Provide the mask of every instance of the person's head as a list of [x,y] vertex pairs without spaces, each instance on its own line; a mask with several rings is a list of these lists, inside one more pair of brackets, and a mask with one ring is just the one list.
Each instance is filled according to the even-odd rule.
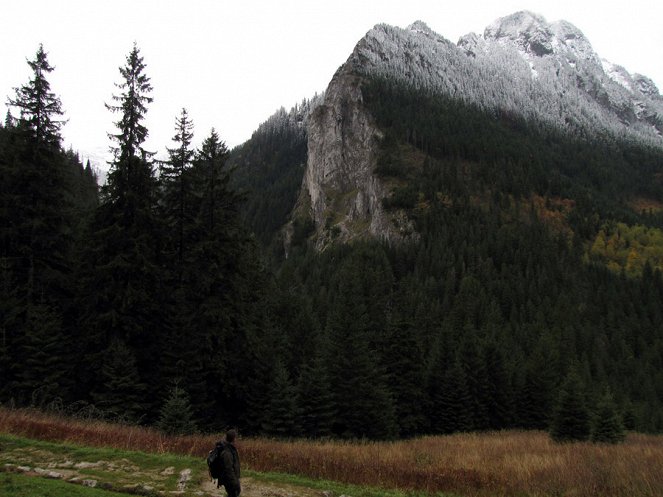
[[235,429],[231,429],[226,432],[225,440],[229,443],[234,443],[235,439],[236,439],[237,433]]

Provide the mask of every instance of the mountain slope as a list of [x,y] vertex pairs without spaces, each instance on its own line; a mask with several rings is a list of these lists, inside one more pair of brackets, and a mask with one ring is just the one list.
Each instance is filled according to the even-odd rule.
[[[407,29],[378,25],[365,36],[331,81],[323,99],[308,115],[306,133],[306,169],[302,171],[301,189],[285,231],[286,259],[275,261],[280,348],[269,348],[276,393],[298,388],[303,433],[382,438],[512,427],[546,429],[567,375],[581,376],[587,405],[593,410],[608,386],[628,429],[663,431],[661,356],[663,345],[663,149],[658,129],[647,119],[660,115],[660,95],[642,79],[621,73],[599,59],[585,39],[567,24],[550,25],[526,12],[498,22],[480,36],[463,37],[457,46],[418,23]],[[643,113],[623,111],[640,101]],[[278,403],[283,424],[293,423]]]
[[[532,143],[532,132],[544,143],[565,141],[589,150],[600,144],[601,151],[589,161],[586,150],[572,156],[573,168],[557,161],[553,173],[566,168],[565,179],[574,182],[577,176],[643,174],[641,184],[624,193],[633,201],[643,195],[658,208],[663,142],[663,99],[651,80],[601,60],[580,30],[564,20],[550,24],[541,17],[524,11],[494,21],[481,36],[471,34],[461,37],[457,45],[436,34],[420,21],[405,29],[380,24],[369,31],[331,81],[324,100],[309,119],[308,162],[294,218],[311,217],[316,227],[313,239],[319,249],[334,241],[367,236],[390,240],[417,239],[416,230],[404,209],[385,210],[385,203],[402,181],[407,169],[420,169],[427,156],[442,159],[449,156],[444,150],[432,152],[429,145],[467,124],[466,115],[473,114],[477,121],[497,123],[490,132],[515,135],[515,141]],[[393,115],[378,123],[375,102],[367,102],[367,87],[376,82],[428,98],[428,103],[417,97],[409,105],[419,105],[411,116],[416,122],[403,123],[403,115]],[[537,169],[537,162],[555,154],[555,147],[527,152],[526,145],[510,154],[507,160],[533,159],[523,168]],[[643,165],[639,152],[597,172],[585,164],[612,156],[615,150],[646,150]],[[456,123],[431,122],[439,117],[450,121],[443,113],[433,117],[430,98],[454,107]],[[402,149],[409,165],[385,165],[391,173],[384,175],[385,149]],[[428,142],[422,141],[421,119],[429,120]],[[400,123],[400,136],[385,136],[392,123]],[[539,184],[556,181],[543,172],[537,176]],[[466,129],[466,133],[474,136],[487,133],[485,129]],[[533,184],[524,185],[539,194],[547,193]],[[599,177],[592,188],[603,189],[605,182]],[[473,153],[460,153],[460,158],[472,160]],[[655,191],[646,191],[653,183]]]

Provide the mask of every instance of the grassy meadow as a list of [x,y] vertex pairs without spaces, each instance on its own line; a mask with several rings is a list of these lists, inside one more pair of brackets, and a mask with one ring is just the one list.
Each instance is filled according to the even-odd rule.
[[[395,494],[418,495],[454,494],[459,496],[494,497],[498,496],[531,497],[565,496],[588,497],[659,497],[663,495],[663,436],[629,434],[625,442],[616,446],[585,443],[555,444],[542,432],[510,431],[420,438],[395,442],[289,441],[243,438],[238,444],[243,466],[253,472],[297,475],[301,478],[339,482],[362,488],[393,490]],[[170,457],[181,455],[202,459],[219,435],[168,437],[152,429],[62,418],[33,411],[0,409],[0,432],[40,440],[94,447],[108,447],[120,450],[140,451]]]

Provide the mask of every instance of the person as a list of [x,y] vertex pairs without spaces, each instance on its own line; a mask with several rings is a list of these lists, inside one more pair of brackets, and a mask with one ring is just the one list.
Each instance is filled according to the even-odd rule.
[[231,429],[226,432],[225,438],[224,449],[221,454],[223,471],[218,483],[223,485],[227,493],[228,497],[237,497],[241,494],[240,475],[240,465],[238,452],[234,444],[237,434],[236,430]]

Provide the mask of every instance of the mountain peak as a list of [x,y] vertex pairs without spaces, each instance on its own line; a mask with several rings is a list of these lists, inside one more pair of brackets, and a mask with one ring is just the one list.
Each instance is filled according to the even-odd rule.
[[599,63],[599,59],[588,40],[580,30],[570,22],[562,20],[549,24],[543,16],[527,11],[521,11],[498,19],[486,28],[484,32],[484,39],[504,44],[513,44],[521,51],[527,54],[540,57],[560,53],[571,55],[575,58]]
[[411,31],[419,32],[427,34],[435,34],[433,30],[424,22],[420,20],[417,20],[409,26],[408,27],[407,29]]

